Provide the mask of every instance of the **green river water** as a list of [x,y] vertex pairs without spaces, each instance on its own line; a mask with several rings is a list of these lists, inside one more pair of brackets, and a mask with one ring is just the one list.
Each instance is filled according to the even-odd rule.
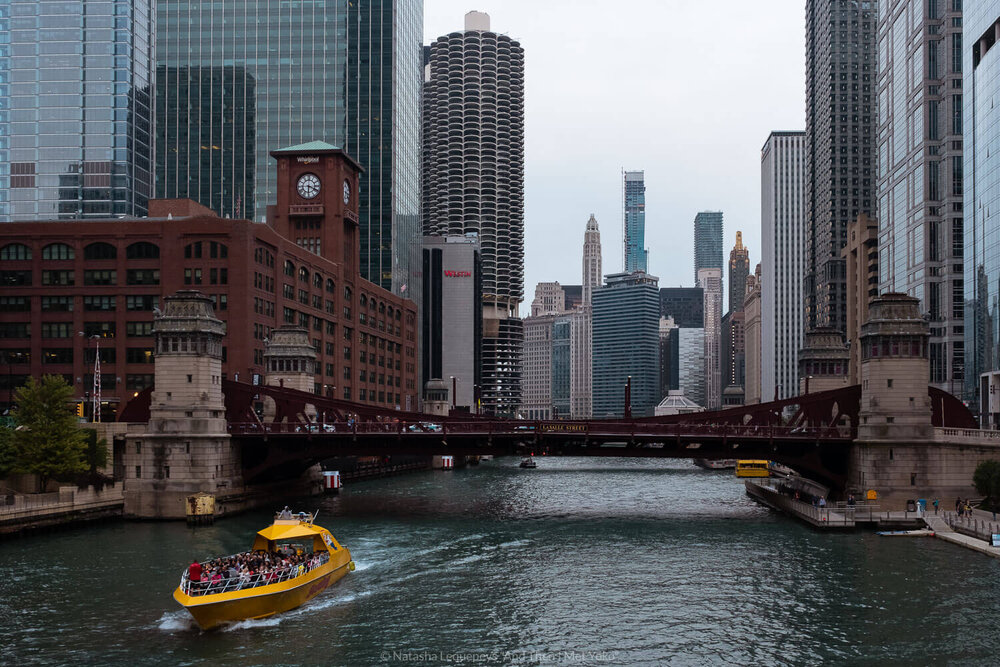
[[1000,659],[1000,561],[932,539],[880,537],[869,533],[821,534],[751,502],[730,472],[702,471],[683,461],[540,458],[538,470],[521,470],[512,458],[452,472],[433,471],[349,485],[341,495],[296,503],[294,509],[320,509],[319,521],[352,551],[358,570],[303,607],[280,616],[201,633],[170,597],[191,557],[207,557],[248,549],[254,532],[270,523],[271,511],[255,511],[195,529],[178,523],[108,523],[0,541],[0,665],[397,665],[401,664],[746,665],[991,665]]

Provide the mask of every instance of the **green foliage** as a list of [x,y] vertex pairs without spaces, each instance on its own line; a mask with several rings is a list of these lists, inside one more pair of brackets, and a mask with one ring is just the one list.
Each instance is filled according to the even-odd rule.
[[1000,506],[1000,461],[994,460],[988,460],[980,463],[977,467],[974,473],[973,480],[977,492],[985,498],[984,503],[986,509],[993,509]]
[[98,439],[97,431],[93,429],[84,429],[86,444],[86,462],[87,468],[91,473],[95,473],[98,469],[106,466],[108,458],[108,447],[107,440],[103,438]]
[[14,431],[12,429],[0,426],[0,479],[4,478],[16,470],[16,453],[13,440]]
[[73,389],[61,376],[46,375],[39,381],[32,377],[28,380],[27,384],[16,391],[14,416],[18,424],[13,436],[14,451],[16,458],[16,471],[38,475],[43,489],[50,478],[57,478],[87,470],[86,456],[87,450],[86,438],[77,424],[73,402]]

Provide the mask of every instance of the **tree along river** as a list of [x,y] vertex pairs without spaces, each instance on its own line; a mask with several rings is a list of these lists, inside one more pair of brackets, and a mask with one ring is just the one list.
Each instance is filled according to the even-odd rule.
[[821,534],[752,503],[730,471],[702,471],[683,461],[539,458],[538,470],[519,470],[516,459],[504,459],[453,472],[432,471],[349,485],[339,497],[315,498],[296,504],[294,509],[320,509],[319,521],[351,550],[358,569],[298,611],[202,633],[170,596],[193,556],[204,558],[248,549],[254,532],[270,523],[270,511],[256,511],[194,529],[179,523],[107,523],[0,542],[0,664],[242,665],[263,664],[610,664],[614,665],[711,664],[994,664],[1000,649],[1000,561],[929,538],[882,537],[867,533]]

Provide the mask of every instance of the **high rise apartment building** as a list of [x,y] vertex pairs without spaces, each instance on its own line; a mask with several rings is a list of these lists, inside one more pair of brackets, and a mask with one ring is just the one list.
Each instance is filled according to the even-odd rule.
[[723,248],[723,213],[719,211],[705,211],[697,213],[694,222],[694,265],[695,283],[699,284],[699,271],[706,268],[719,269],[721,279],[724,265]]
[[878,24],[879,42],[887,46],[879,52],[877,87],[880,104],[878,118],[878,204],[880,292],[904,292],[920,299],[921,312],[928,314],[931,334],[929,346],[930,383],[953,394],[961,392],[964,363],[963,171],[962,3],[942,1],[880,0]]
[[996,429],[1000,424],[1000,354],[998,350],[1000,317],[1000,246],[996,241],[996,230],[1000,228],[1000,111],[995,102],[1000,96],[1000,0],[981,0],[966,3],[964,17],[963,73],[964,189],[964,253],[966,310],[964,327],[966,359],[965,366],[965,397],[979,414],[982,426]]
[[648,263],[648,252],[645,248],[644,238],[645,232],[645,194],[644,171],[624,171],[623,176],[623,224],[624,258],[624,272],[647,271]]
[[807,228],[804,209],[805,198],[805,131],[777,131],[770,134],[761,151],[761,274],[757,298],[760,315],[758,336],[760,347],[756,380],[760,383],[755,395],[762,395],[769,400],[775,396],[782,399],[797,395],[799,383],[797,354],[803,343],[804,325],[804,309],[803,278],[806,268],[806,240]]
[[722,278],[722,270],[717,268],[704,268],[699,270],[699,283],[704,291],[704,310],[705,324],[704,328],[705,400],[704,406],[711,410],[721,408],[722,381],[721,368]]
[[0,8],[0,173],[0,222],[135,217],[146,215],[153,190],[153,95],[155,3],[150,0],[111,2],[8,0]]
[[519,42],[490,29],[489,15],[472,11],[465,16],[465,30],[439,37],[430,46],[423,89],[422,220],[424,235],[479,234],[483,272],[483,410],[488,413],[513,415],[521,401],[521,348],[524,332],[517,311],[523,298],[524,156],[524,54]]
[[422,78],[422,3],[417,0],[373,0],[346,4],[332,0],[285,4],[260,0],[238,0],[222,3],[161,0],[157,5],[156,71],[157,161],[157,196],[193,198],[223,215],[264,220],[267,204],[275,199],[276,172],[267,152],[280,147],[320,140],[343,148],[364,167],[360,192],[359,223],[362,275],[381,286],[419,300],[420,228],[420,90]]
[[847,241],[847,224],[863,212],[875,218],[875,146],[877,117],[876,100],[876,28],[878,0],[806,0],[806,186],[805,217],[809,226],[806,237],[807,259],[805,282],[806,328],[831,327],[843,331],[846,325],[846,277],[841,251]]
[[634,417],[651,416],[660,399],[659,356],[659,301],[656,277],[639,271],[607,275],[604,287],[593,292],[593,414],[595,418],[622,417],[624,413],[626,385],[631,381],[631,412]]

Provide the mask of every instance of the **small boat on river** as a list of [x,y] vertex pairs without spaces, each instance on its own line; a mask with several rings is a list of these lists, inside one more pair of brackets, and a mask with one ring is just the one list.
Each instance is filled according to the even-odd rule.
[[532,469],[537,468],[537,464],[533,457],[529,456],[522,459],[519,465],[520,468]]
[[[229,622],[263,618],[298,607],[313,598],[355,568],[349,550],[338,543],[328,530],[313,523],[313,516],[306,513],[293,514],[286,512],[279,513],[272,524],[257,533],[251,551],[217,558],[191,566],[185,571],[172,597],[187,610],[204,631]],[[222,577],[223,570],[230,576]]]

